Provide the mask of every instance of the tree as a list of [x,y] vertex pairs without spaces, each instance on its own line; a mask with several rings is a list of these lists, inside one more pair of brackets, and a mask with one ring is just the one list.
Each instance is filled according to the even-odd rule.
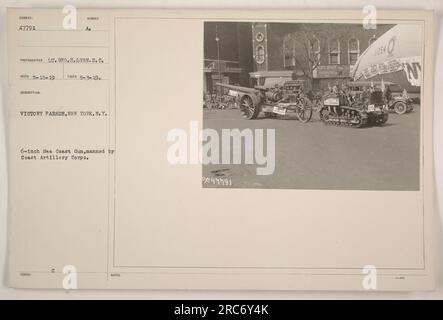
[[300,72],[309,80],[311,85],[314,78],[315,72],[326,56],[330,53],[340,55],[340,47],[337,47],[337,40],[347,39],[349,34],[347,26],[335,25],[332,28],[330,24],[301,24],[297,31],[286,35],[284,41],[284,54],[285,64],[288,63],[294,67],[294,72]]

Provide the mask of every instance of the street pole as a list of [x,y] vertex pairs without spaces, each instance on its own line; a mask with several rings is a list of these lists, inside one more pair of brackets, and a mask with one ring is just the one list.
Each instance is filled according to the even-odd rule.
[[[218,71],[218,80],[221,84],[222,82],[221,76],[220,59],[220,52],[219,43],[220,39],[218,35],[218,24],[216,24],[216,32],[215,30],[216,35],[215,39],[217,44],[217,53]],[[220,97],[221,95],[221,87],[218,87],[217,92],[219,95]]]

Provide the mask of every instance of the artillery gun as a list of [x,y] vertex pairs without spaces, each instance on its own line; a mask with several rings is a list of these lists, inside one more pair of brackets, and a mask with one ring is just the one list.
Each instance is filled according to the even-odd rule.
[[271,117],[278,115],[285,115],[289,112],[294,112],[300,121],[304,123],[308,122],[312,116],[312,106],[310,100],[303,94],[303,82],[299,80],[286,80],[281,85],[277,84],[273,87],[255,86],[254,88],[230,85],[220,83],[216,83],[216,85],[224,88],[229,89],[229,95],[235,96],[244,118],[249,120],[257,118],[262,111],[266,116]]

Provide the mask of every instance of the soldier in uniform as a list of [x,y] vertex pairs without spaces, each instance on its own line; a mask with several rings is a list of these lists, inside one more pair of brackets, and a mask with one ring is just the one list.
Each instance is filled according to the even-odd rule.
[[359,104],[364,105],[369,103],[370,99],[370,97],[371,93],[369,88],[368,87],[364,87],[362,93],[360,95]]

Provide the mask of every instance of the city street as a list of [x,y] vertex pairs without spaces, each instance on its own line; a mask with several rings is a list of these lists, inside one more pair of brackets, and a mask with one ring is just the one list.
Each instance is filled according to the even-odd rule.
[[[226,179],[232,188],[271,188],[312,189],[369,190],[419,190],[419,183],[420,107],[416,105],[411,113],[403,115],[390,113],[388,122],[382,127],[349,128],[324,125],[315,113],[310,123],[302,123],[297,120],[295,115],[277,119],[272,119],[261,117],[255,120],[243,120],[239,110],[204,110],[203,127],[217,130],[221,136],[220,129],[275,129],[276,138],[275,145],[275,171],[273,175],[263,176],[256,175],[256,165],[216,164],[203,165],[203,177]],[[225,187],[208,178],[203,187]]]

